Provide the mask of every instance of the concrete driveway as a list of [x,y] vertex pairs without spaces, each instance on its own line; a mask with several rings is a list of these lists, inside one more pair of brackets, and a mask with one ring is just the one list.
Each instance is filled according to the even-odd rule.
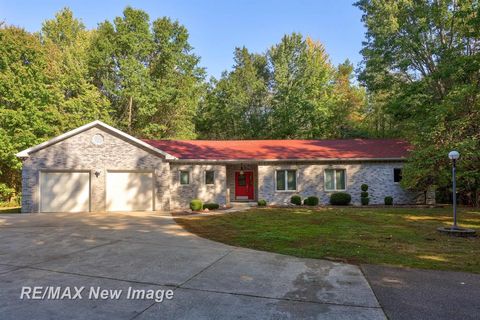
[[[153,213],[43,214],[0,215],[0,314],[2,319],[215,319],[386,319],[384,314],[360,269],[355,266],[321,260],[304,259],[229,246],[204,239],[187,232],[174,222],[171,216]],[[86,287],[73,301],[67,294],[64,299],[33,299],[34,295],[21,297],[22,290],[39,286],[41,293],[60,286],[62,294],[71,287],[73,299],[74,287]],[[173,289],[173,299],[157,302],[150,296],[134,299],[128,297],[127,290],[139,290],[144,293]],[[90,290],[108,290],[122,293],[117,299],[104,299],[88,296]]]

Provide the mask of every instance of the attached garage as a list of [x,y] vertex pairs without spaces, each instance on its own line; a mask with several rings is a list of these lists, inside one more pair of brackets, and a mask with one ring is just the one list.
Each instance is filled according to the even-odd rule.
[[90,211],[90,172],[75,171],[67,172],[48,172],[40,171],[40,212],[86,212]]
[[154,177],[153,172],[135,171],[107,171],[106,188],[106,203],[107,211],[149,211],[154,210]]
[[177,158],[143,141],[129,135],[100,121],[95,121],[22,151],[16,155],[22,159],[22,212],[76,212],[139,211],[169,210],[170,187],[168,183],[170,166],[168,160]]

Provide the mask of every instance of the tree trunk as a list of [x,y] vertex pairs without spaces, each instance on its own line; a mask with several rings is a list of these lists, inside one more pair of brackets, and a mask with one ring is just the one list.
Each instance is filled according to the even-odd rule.
[[131,133],[132,121],[132,109],[133,99],[131,95],[129,99],[128,112],[128,125],[129,133]]

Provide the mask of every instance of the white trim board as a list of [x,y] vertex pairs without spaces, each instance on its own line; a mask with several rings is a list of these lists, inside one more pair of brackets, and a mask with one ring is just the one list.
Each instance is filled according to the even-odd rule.
[[132,136],[113,127],[108,125],[101,121],[97,120],[67,132],[52,139],[32,147],[24,150],[16,154],[17,157],[22,158],[28,158],[30,154],[71,137],[87,130],[96,126],[100,127],[106,130],[114,133],[122,137],[131,142],[165,157],[165,159],[172,160],[177,159],[176,157],[152,146]]

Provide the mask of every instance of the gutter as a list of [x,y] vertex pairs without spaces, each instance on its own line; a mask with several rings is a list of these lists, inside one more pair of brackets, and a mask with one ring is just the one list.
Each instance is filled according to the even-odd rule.
[[212,159],[167,159],[167,162],[174,163],[220,163],[239,164],[258,163],[265,162],[270,163],[293,162],[309,163],[322,162],[330,163],[331,162],[403,162],[408,159],[404,157],[397,157],[395,158],[326,158],[304,159],[218,159],[220,160]]

